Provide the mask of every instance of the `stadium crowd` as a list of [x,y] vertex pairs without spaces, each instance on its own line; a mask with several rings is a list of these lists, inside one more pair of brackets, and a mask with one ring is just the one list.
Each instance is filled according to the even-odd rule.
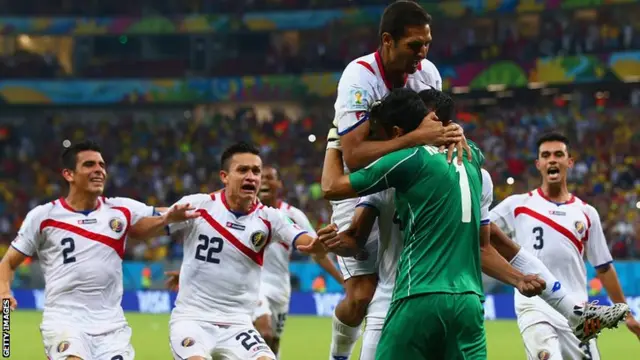
[[[43,117],[42,113],[0,118],[0,233],[3,252],[29,209],[40,203],[57,198],[66,191],[59,173],[59,157],[63,140],[77,141],[89,136],[102,144],[110,178],[106,195],[131,197],[153,205],[169,205],[186,193],[211,192],[220,188],[217,162],[221,149],[235,140],[247,140],[259,144],[266,163],[277,165],[285,184],[285,200],[303,209],[317,226],[328,223],[331,209],[321,195],[320,181],[329,106],[321,110],[312,110],[296,119],[278,110],[255,112],[249,108],[239,109],[234,113],[213,111],[209,108],[167,110],[76,110],[52,112]],[[614,256],[621,258],[640,258],[640,210],[636,208],[640,196],[640,123],[627,121],[640,117],[640,106],[620,108],[613,105],[608,108],[518,108],[506,109],[489,108],[481,112],[459,111],[458,116],[469,138],[477,140],[487,156],[486,166],[494,179],[496,202],[515,192],[524,192],[536,187],[540,182],[534,165],[536,137],[547,128],[561,129],[573,138],[572,151],[577,163],[571,173],[572,192],[598,209]],[[128,257],[153,259],[181,256],[181,248],[172,239],[161,238],[130,251]],[[506,182],[509,176],[515,180],[512,186]]]
[[[0,58],[0,78],[48,78],[64,76],[99,78],[122,77],[175,77],[193,74],[204,76],[254,75],[271,74],[296,74],[304,72],[341,71],[349,61],[377,47],[377,24],[357,26],[336,21],[323,28],[306,30],[275,32],[255,32],[241,31],[220,36],[203,36],[202,50],[189,48],[195,44],[187,35],[163,36],[128,36],[125,43],[118,35],[94,37],[91,55],[71,69],[62,67],[56,43],[43,41],[39,48],[33,45],[40,43],[35,36],[26,44],[17,38],[15,53]],[[458,27],[458,22],[443,17],[435,18],[433,25],[434,43],[428,57],[437,64],[456,65],[469,62],[508,60],[526,62],[539,57],[584,54],[596,54],[640,48],[640,23],[636,15],[638,6],[629,9],[625,7],[609,7],[571,12],[545,12],[527,17],[475,18],[465,19],[466,27]],[[189,61],[191,54],[200,59]],[[255,61],[256,57],[266,61]]]

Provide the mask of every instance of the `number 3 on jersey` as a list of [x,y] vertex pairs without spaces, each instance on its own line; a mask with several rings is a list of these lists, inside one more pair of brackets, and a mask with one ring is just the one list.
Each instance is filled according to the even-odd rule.
[[543,238],[544,232],[542,227],[534,227],[533,229],[533,233],[535,236],[535,241],[536,241],[533,246],[533,248],[537,250],[541,250],[544,246],[544,240]]
[[471,197],[469,181],[466,170],[464,164],[460,164],[456,161],[454,161],[455,166],[456,170],[459,174],[459,183],[461,194],[461,202],[462,212],[461,221],[464,223],[471,223]]
[[196,248],[196,252],[195,257],[197,260],[218,264],[220,263],[220,259],[214,257],[214,254],[218,254],[222,251],[224,242],[222,238],[216,237],[212,237],[210,238],[202,233],[198,238],[199,243]]

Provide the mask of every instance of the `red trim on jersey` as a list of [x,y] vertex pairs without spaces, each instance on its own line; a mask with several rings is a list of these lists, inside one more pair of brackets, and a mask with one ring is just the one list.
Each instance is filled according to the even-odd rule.
[[516,207],[514,211],[514,218],[521,214],[527,215],[549,226],[564,236],[568,239],[575,245],[581,255],[583,250],[583,245],[581,241],[569,230],[564,227],[553,220],[529,208],[520,206],[522,207]]
[[[221,193],[221,200],[226,209],[234,214],[239,212],[230,209],[226,199],[226,194],[225,190],[223,190],[219,193]],[[256,201],[252,206],[247,213],[242,214],[242,216],[245,216],[250,214],[257,209],[257,208],[260,203],[256,199]]]
[[210,196],[211,200],[215,201],[216,200],[215,193],[210,193]]
[[366,68],[367,69],[374,75],[375,75],[375,72],[372,66],[368,63],[364,61],[357,61],[357,64],[359,64]]
[[[374,56],[381,76],[387,88],[390,92],[393,88],[393,84],[387,79],[384,69],[382,60],[379,51],[376,51]],[[403,76],[404,76],[403,81],[403,86],[405,86],[408,78],[408,74],[404,73]]]
[[558,203],[552,200],[545,195],[541,188],[538,188],[537,191],[540,196],[544,199],[555,204],[566,205],[570,204],[574,202],[575,202],[575,197],[572,193],[569,200],[563,203]]
[[120,239],[116,239],[102,234],[95,233],[79,227],[66,223],[51,219],[45,219],[40,225],[40,233],[47,227],[51,227],[71,232],[83,237],[106,245],[114,250],[122,258],[124,257],[125,239],[128,230],[128,226]]
[[289,251],[290,247],[289,245],[283,242],[280,242],[279,240],[278,244],[282,246],[285,250]]
[[[76,213],[78,213],[82,211],[77,211],[72,208],[66,201],[63,196],[59,198],[60,204],[64,209]],[[92,212],[98,210],[100,207],[102,202],[98,201],[96,206],[92,211]]]
[[422,61],[420,61],[417,66],[417,71],[421,71],[422,69]]
[[221,235],[226,240],[253,261],[260,266],[264,265],[263,264],[263,258],[265,246],[258,252],[254,251],[245,245],[230,232],[226,229],[213,218],[205,209],[199,209],[195,211],[200,213],[201,217]]
[[264,223],[267,227],[268,231],[268,236],[267,241],[265,245],[265,248],[271,241],[272,229],[271,222],[261,217],[259,217]]

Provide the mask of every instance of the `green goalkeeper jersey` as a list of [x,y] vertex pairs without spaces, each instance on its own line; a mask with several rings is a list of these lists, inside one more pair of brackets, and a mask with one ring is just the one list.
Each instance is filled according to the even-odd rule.
[[463,165],[458,165],[455,159],[449,164],[444,153],[440,153],[436,147],[425,146],[402,150],[386,155],[363,169],[349,175],[351,186],[361,195],[375,193],[391,187],[395,188],[395,202],[404,238],[404,247],[398,265],[393,301],[418,294],[431,293],[473,293],[483,297],[480,256],[480,202],[482,190],[481,167],[485,157],[475,143],[469,142],[472,152],[472,161],[464,160]]

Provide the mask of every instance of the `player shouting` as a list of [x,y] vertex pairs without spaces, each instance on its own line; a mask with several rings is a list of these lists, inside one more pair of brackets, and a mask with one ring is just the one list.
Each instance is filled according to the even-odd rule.
[[[131,331],[124,316],[121,304],[123,290],[122,275],[122,260],[131,226],[143,217],[155,215],[154,209],[132,199],[102,197],[107,176],[106,165],[98,145],[91,142],[81,142],[67,148],[62,155],[62,175],[69,187],[67,196],[43,205],[37,206],[28,213],[15,239],[0,263],[0,293],[3,298],[9,298],[13,309],[17,306],[10,289],[14,271],[26,258],[37,254],[45,277],[45,300],[41,332],[47,356],[53,360],[101,359],[112,360],[134,359],[134,350],[130,343]],[[184,213],[190,206],[186,204],[172,209],[161,216],[143,219],[158,229],[174,221],[181,221],[198,215]]]
[[258,298],[265,248],[272,241],[281,241],[290,247],[305,245],[305,251],[321,254],[325,251],[322,245],[298,226],[294,224],[279,210],[267,207],[257,202],[256,195],[261,183],[262,162],[257,149],[249,144],[239,143],[226,149],[222,155],[220,177],[225,187],[220,193],[187,195],[175,204],[189,203],[196,207],[200,217],[173,226],[170,230],[182,229],[186,231],[178,295],[170,320],[170,345],[176,359],[209,360],[214,356],[227,359],[274,360],[275,355],[254,328],[251,320]]
[[[333,126],[329,134],[329,140],[341,139],[343,159],[348,171],[360,169],[384,155],[397,150],[425,144],[440,145],[458,144],[462,156],[462,146],[466,144],[461,128],[454,124],[444,127],[441,122],[425,121],[416,129],[407,135],[383,141],[372,141],[368,139],[369,130],[368,109],[375,100],[380,99],[394,88],[407,87],[417,91],[430,88],[442,89],[442,79],[436,67],[426,58],[432,39],[430,26],[431,18],[417,3],[406,1],[398,1],[388,6],[382,16],[379,29],[380,48],[375,52],[354,60],[344,69],[338,85]],[[331,353],[335,359],[342,359],[350,352],[359,334],[359,328],[376,287],[376,256],[373,247],[376,241],[372,235],[366,252],[357,258],[337,258],[344,278],[346,296],[336,307],[333,319]],[[332,201],[332,221],[342,231],[349,227],[357,200]]]
[[524,248],[532,252],[556,274],[565,288],[587,304],[583,307],[576,307],[574,312],[580,315],[586,312],[592,312],[597,306],[588,303],[585,263],[583,259],[585,252],[589,261],[596,269],[598,276],[618,311],[611,311],[603,316],[588,316],[586,321],[576,321],[569,317],[569,325],[562,315],[538,298],[524,298],[515,293],[515,305],[519,326],[529,359],[543,358],[548,359],[600,359],[594,338],[602,328],[613,327],[626,318],[626,324],[633,333],[640,337],[640,325],[630,314],[623,295],[596,209],[568,192],[566,171],[574,165],[568,150],[569,140],[559,133],[550,133],[540,138],[537,143],[538,151],[536,166],[542,177],[542,186],[527,193],[509,196],[490,212],[491,220]]

